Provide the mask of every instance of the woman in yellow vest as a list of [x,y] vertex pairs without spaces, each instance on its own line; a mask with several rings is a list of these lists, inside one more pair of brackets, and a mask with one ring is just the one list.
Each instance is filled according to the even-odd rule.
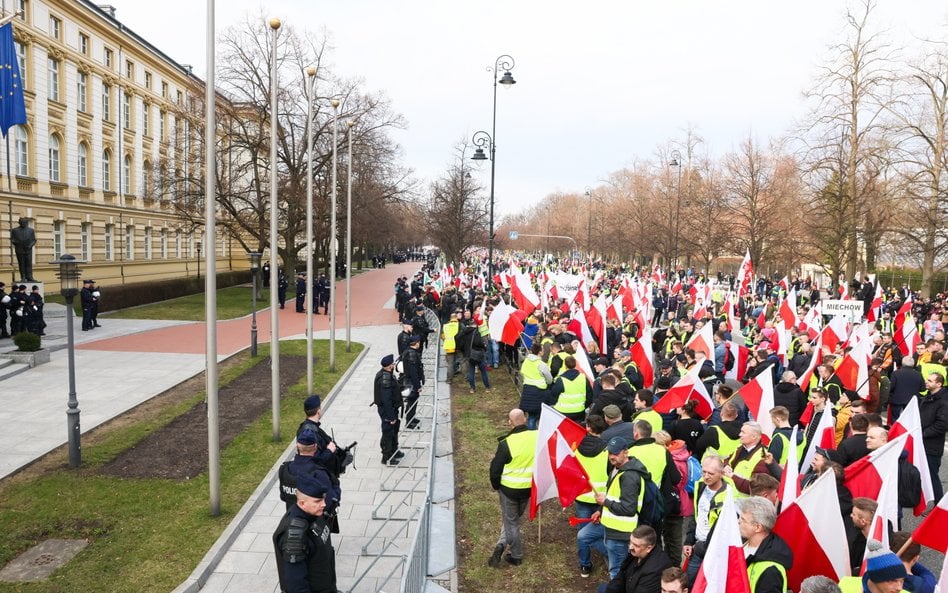
[[459,331],[460,326],[457,312],[451,312],[449,321],[443,325],[441,337],[446,359],[448,371],[448,383],[451,384],[454,376],[459,372],[459,362],[456,353],[456,337]]

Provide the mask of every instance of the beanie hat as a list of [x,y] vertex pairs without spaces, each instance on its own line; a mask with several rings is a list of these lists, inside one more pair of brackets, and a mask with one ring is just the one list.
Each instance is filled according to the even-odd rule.
[[864,584],[870,580],[875,583],[881,583],[905,578],[907,574],[904,565],[897,555],[884,547],[882,543],[874,539],[869,539],[867,543],[866,569],[862,579]]

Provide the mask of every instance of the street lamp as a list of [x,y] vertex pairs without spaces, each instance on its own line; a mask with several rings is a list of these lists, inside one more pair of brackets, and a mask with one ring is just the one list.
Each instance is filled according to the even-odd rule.
[[340,100],[333,98],[331,104],[333,109],[332,132],[333,147],[332,152],[332,178],[331,201],[330,258],[330,277],[329,330],[329,368],[331,372],[335,372],[335,302],[336,266],[337,220],[336,212],[337,198],[337,151],[338,137],[337,123]]
[[313,103],[315,96],[316,68],[308,66],[306,73],[309,81],[308,90],[307,113],[307,194],[306,219],[307,235],[306,286],[306,298],[309,302],[304,304],[306,314],[307,395],[314,393],[313,384],[313,303],[315,302],[313,292],[313,182]]
[[355,124],[354,120],[348,120],[347,124],[348,128],[348,161],[347,184],[347,216],[346,247],[346,352],[351,352],[351,313],[350,309],[351,301],[351,256],[352,250],[351,246],[352,232],[351,218],[352,214],[352,163],[353,159],[352,142],[352,129]]
[[68,387],[67,422],[68,432],[69,466],[73,468],[79,467],[81,463],[80,426],[80,412],[76,395],[75,378],[75,370],[73,312],[73,301],[78,292],[78,279],[81,271],[77,266],[77,262],[74,256],[67,254],[62,254],[59,259],[51,263],[59,265],[60,292],[66,302],[68,369]]
[[671,151],[672,160],[668,164],[678,169],[677,190],[675,217],[675,225],[673,251],[673,270],[677,275],[680,222],[681,191],[681,173],[682,169],[681,154],[677,149]]
[[[487,67],[493,74],[493,101],[492,132],[488,135],[484,132],[476,132],[474,141],[478,148],[471,160],[483,160],[487,158],[483,150],[484,143],[489,144],[491,167],[490,196],[489,229],[488,273],[487,286],[493,288],[493,266],[494,222],[495,184],[495,151],[497,100],[497,87],[498,83],[508,87],[516,83],[510,72],[515,64],[514,59],[508,55],[501,55],[495,61],[493,68]],[[477,138],[480,133],[487,137],[482,139],[481,144],[477,144]],[[505,71],[503,75],[498,81],[498,72],[501,68]]]
[[248,252],[248,256],[250,260],[250,266],[252,274],[252,314],[251,337],[251,357],[257,357],[258,334],[256,316],[257,308],[257,276],[260,269],[262,253],[258,252]]
[[270,151],[269,155],[270,167],[270,225],[269,229],[270,259],[271,359],[271,386],[272,436],[274,441],[280,441],[280,389],[279,324],[278,291],[279,281],[278,240],[277,223],[278,219],[277,166],[278,103],[277,98],[278,85],[277,62],[278,57],[277,44],[281,22],[279,18],[271,17],[268,23],[271,30],[270,99]]
[[586,247],[588,252],[591,253],[591,230],[592,208],[592,188],[589,186],[585,186],[585,195],[587,199],[588,205],[587,234],[587,240]]

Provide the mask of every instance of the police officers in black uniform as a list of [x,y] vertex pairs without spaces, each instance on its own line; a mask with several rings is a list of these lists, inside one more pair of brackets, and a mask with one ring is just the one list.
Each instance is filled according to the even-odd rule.
[[[308,428],[303,430],[297,438],[297,454],[294,459],[283,463],[278,472],[280,498],[286,503],[287,511],[296,504],[296,485],[301,476],[307,476],[314,479],[327,489],[325,515],[331,518],[330,523],[339,526],[335,518],[336,512],[341,501],[341,489],[338,478],[331,475],[324,466],[316,461],[315,456],[318,450],[316,433]],[[337,527],[333,532],[339,532]]]
[[302,273],[298,273],[296,280],[296,312],[301,313],[305,312],[306,284],[306,275]]
[[405,413],[406,428],[413,429],[420,425],[420,421],[415,418],[416,408],[420,390],[424,383],[424,370],[421,355],[421,338],[414,334],[409,341],[409,346],[402,355],[406,385],[410,390],[407,397]]
[[323,314],[328,315],[331,288],[330,283],[325,274],[321,274],[318,280],[318,289],[314,288],[317,291],[319,299],[316,312],[318,313],[318,308],[323,307]]
[[325,516],[327,488],[309,476],[302,476],[297,480],[296,491],[297,502],[284,515],[273,535],[274,547],[281,591],[289,593],[337,593],[334,549],[331,540],[331,530]]
[[83,287],[80,291],[80,300],[83,313],[82,322],[82,331],[88,331],[92,329],[94,325],[92,319],[95,302],[95,298],[93,295],[93,284],[92,280],[87,279],[83,281]]
[[91,314],[92,328],[96,328],[101,327],[97,319],[100,306],[100,289],[94,280],[89,280],[92,284],[92,295],[94,300]]
[[398,442],[399,418],[399,412],[402,405],[401,387],[394,377],[395,360],[393,354],[388,354],[381,359],[381,368],[376,375],[374,382],[374,400],[381,422],[381,434],[380,445],[383,464],[397,465],[404,454],[399,448]]
[[5,291],[5,283],[0,282],[0,339],[11,337],[7,327],[7,322],[9,306],[12,299]]
[[288,281],[281,269],[278,274],[278,300],[280,305],[280,309],[284,309],[285,307],[286,296],[288,287]]

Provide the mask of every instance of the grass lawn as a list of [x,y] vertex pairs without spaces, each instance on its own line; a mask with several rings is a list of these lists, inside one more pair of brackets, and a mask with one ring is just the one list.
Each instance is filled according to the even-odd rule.
[[[179,585],[193,570],[289,443],[300,419],[301,398],[305,397],[305,378],[285,395],[281,406],[281,443],[272,442],[271,415],[266,413],[243,432],[221,453],[221,516],[209,516],[208,483],[206,472],[190,480],[122,479],[99,474],[96,469],[205,398],[198,390],[191,396],[157,410],[141,421],[118,426],[106,425],[83,437],[83,466],[77,470],[66,469],[67,453],[65,445],[27,470],[0,482],[0,566],[40,540],[51,538],[88,538],[91,544],[49,580],[37,583],[0,583],[0,592],[46,593],[171,591]],[[330,373],[325,365],[317,365],[314,379],[317,391],[327,393],[363,348],[359,343],[347,354],[343,343],[336,344],[337,373]],[[261,344],[261,355],[252,360],[245,351],[219,377],[222,386],[266,359],[269,345]],[[305,341],[282,342],[281,353],[305,355]],[[315,341],[315,353],[319,360],[328,359],[328,341]]]
[[[157,303],[119,310],[102,314],[103,317],[123,319],[135,319],[205,321],[205,301],[204,292]],[[252,310],[252,288],[248,285],[224,288],[217,291],[217,320],[224,320],[249,315]],[[269,306],[269,289],[263,289],[262,298],[257,298],[258,315],[262,309]],[[296,293],[288,292],[287,303],[292,303]]]

